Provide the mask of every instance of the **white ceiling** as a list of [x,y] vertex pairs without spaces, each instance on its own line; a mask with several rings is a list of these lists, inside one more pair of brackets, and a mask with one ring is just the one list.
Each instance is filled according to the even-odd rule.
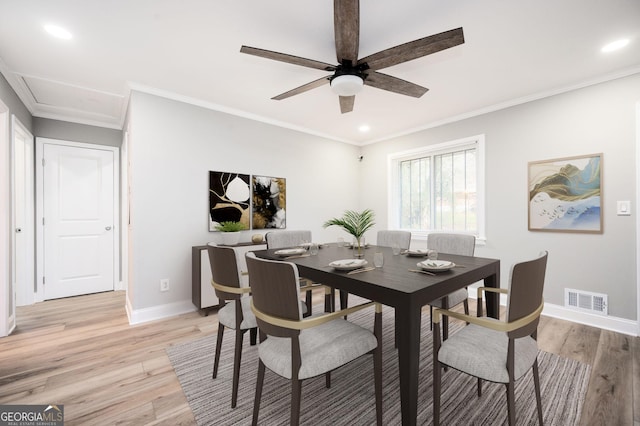
[[[465,44],[381,71],[431,89],[422,98],[415,99],[366,86],[357,96],[353,112],[341,115],[338,100],[327,85],[278,102],[269,98],[330,73],[239,53],[242,44],[336,64],[333,34],[333,0],[248,0],[238,1],[188,0],[1,0],[0,5],[0,70],[35,116],[121,129],[130,91],[141,90],[355,144],[366,143],[640,71],[640,0],[449,0],[361,0],[360,57],[413,40],[458,27],[464,27]],[[47,22],[63,26],[73,34],[71,41],[52,38],[42,28]],[[599,50],[604,44],[623,37],[631,40],[624,50],[604,55]],[[357,130],[365,123],[371,127],[366,134]]]

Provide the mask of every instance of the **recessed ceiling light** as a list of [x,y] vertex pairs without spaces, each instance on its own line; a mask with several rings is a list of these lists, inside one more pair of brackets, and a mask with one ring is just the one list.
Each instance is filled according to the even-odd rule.
[[45,31],[46,31],[51,35],[57,38],[63,39],[67,40],[72,38],[72,34],[67,30],[59,26],[50,24],[48,24],[44,26]]
[[368,132],[370,130],[370,126],[366,125],[362,125],[359,127],[359,131],[362,132]]
[[604,46],[601,50],[601,51],[606,53],[621,49],[622,48],[629,44],[629,39],[621,39],[610,43]]

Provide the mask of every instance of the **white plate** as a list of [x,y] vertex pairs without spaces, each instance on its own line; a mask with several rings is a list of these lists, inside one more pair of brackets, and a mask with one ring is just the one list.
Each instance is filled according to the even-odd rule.
[[277,250],[274,254],[281,256],[286,256],[299,255],[307,252],[304,248],[293,248],[291,249],[285,249]]
[[417,257],[423,257],[427,255],[428,254],[428,250],[424,249],[416,249],[414,250],[407,250],[407,252],[406,252],[408,256]]
[[417,264],[418,267],[424,270],[432,272],[446,271],[451,269],[455,267],[455,264],[452,262],[441,260],[425,260]]
[[331,262],[329,265],[335,269],[340,270],[352,270],[357,269],[363,267],[369,263],[363,259],[344,259]]

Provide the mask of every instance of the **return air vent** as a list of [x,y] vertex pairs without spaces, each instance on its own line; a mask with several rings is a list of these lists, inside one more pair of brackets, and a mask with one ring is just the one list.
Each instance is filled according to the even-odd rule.
[[579,290],[565,288],[565,306],[574,309],[602,315],[608,315],[608,296],[605,294],[595,293]]

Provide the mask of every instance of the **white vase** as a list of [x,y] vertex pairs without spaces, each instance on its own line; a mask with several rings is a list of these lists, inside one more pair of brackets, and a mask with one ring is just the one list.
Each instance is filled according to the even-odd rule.
[[222,244],[225,245],[231,245],[229,246],[237,245],[239,241],[240,233],[241,232],[222,232]]

